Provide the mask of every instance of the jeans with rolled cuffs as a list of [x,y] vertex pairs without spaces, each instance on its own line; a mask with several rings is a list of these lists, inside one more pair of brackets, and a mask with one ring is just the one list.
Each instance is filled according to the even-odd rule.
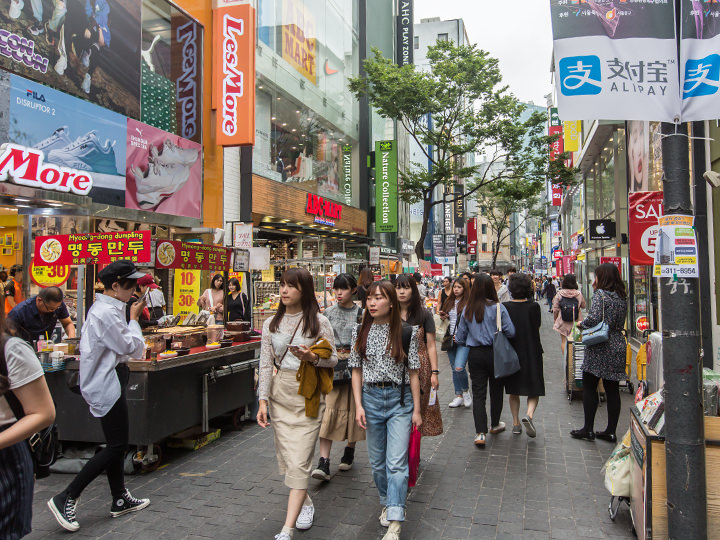
[[404,406],[400,403],[401,389],[395,386],[385,388],[363,385],[362,402],[366,417],[367,429],[367,448],[374,481],[378,490],[381,504],[387,508],[387,520],[392,521],[404,521],[409,476],[408,457],[408,449],[412,423],[413,400],[409,384],[405,387]]
[[466,366],[468,358],[469,347],[455,344],[456,345],[447,351],[451,369],[455,393],[458,396],[469,390],[469,380]]

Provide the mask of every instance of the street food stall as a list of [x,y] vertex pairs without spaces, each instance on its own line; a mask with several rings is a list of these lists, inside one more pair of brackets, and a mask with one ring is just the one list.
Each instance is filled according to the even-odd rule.
[[[211,313],[198,311],[197,303],[202,273],[228,273],[230,261],[230,250],[220,246],[161,239],[152,240],[149,230],[129,232],[94,233],[36,238],[35,261],[50,266],[55,264],[102,265],[123,258],[171,273],[173,282],[172,313],[160,319],[158,325],[146,327],[143,332],[146,344],[144,357],[129,360],[130,376],[127,392],[130,420],[130,444],[139,446],[137,454],[145,467],[157,466],[160,457],[158,443],[178,432],[197,425],[206,433],[209,429],[209,420],[220,415],[251,409],[254,403],[255,352],[260,346],[259,337],[251,335],[250,322],[240,321],[217,325]],[[104,441],[100,423],[92,417],[82,397],[73,391],[77,378],[79,352],[76,342],[68,342],[65,363],[48,370],[47,381],[56,404],[59,440],[95,443]],[[78,314],[84,313],[84,302],[81,294],[78,303]]]

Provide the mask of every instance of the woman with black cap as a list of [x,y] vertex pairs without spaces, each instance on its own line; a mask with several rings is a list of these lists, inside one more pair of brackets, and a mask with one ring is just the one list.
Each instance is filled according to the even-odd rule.
[[112,497],[110,516],[116,517],[145,508],[150,504],[149,499],[137,499],[126,489],[124,479],[124,457],[129,437],[129,422],[125,390],[129,377],[128,358],[143,358],[145,345],[138,320],[145,306],[145,301],[139,301],[130,306],[130,323],[125,320],[125,305],[135,290],[137,280],[143,276],[131,261],[121,260],[112,263],[98,273],[98,279],[104,285],[104,293],[96,295],[96,299],[89,311],[81,331],[79,377],[82,396],[88,404],[92,415],[99,418],[107,444],[104,448],[88,461],[80,472],[65,490],[48,501],[48,506],[59,523],[65,529],[72,532],[79,530],[76,514],[77,501],[83,490],[104,471],[107,475]]

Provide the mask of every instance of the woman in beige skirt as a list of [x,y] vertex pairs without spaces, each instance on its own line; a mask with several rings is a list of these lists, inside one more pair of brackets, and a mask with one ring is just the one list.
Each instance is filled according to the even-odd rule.
[[333,390],[328,394],[320,432],[320,442],[319,446],[320,456],[316,469],[312,471],[312,478],[326,481],[330,481],[330,453],[333,441],[341,442],[348,441],[338,468],[342,471],[350,470],[353,464],[356,441],[365,440],[365,432],[355,423],[355,405],[347,362],[350,352],[352,333],[361,320],[363,310],[352,301],[357,288],[357,282],[351,274],[343,273],[336,277],[333,284],[337,303],[326,309],[324,314],[328,319],[333,329],[339,362],[336,368]]
[[[307,492],[314,454],[324,410],[324,396],[320,398],[318,417],[306,417],[305,398],[298,394],[299,383],[296,376],[303,361],[318,367],[334,367],[337,362],[333,331],[327,318],[320,314],[311,274],[305,269],[293,268],[286,271],[281,277],[280,286],[281,303],[275,316],[263,325],[258,388],[259,408],[257,415],[258,424],[262,427],[268,427],[268,408],[272,419],[279,472],[285,476],[285,484],[290,490],[285,523],[280,533],[275,536],[275,540],[292,540],[294,528],[309,529],[313,524],[314,506]],[[330,358],[322,359],[308,348],[323,337],[333,346]],[[273,364],[277,369],[277,374],[273,377]]]

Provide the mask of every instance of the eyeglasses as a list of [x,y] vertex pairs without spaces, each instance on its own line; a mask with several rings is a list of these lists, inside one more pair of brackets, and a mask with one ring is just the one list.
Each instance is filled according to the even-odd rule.
[[45,313],[51,313],[57,310],[60,305],[60,303],[54,306],[48,305],[42,298],[38,298],[40,302],[43,307],[39,310]]

